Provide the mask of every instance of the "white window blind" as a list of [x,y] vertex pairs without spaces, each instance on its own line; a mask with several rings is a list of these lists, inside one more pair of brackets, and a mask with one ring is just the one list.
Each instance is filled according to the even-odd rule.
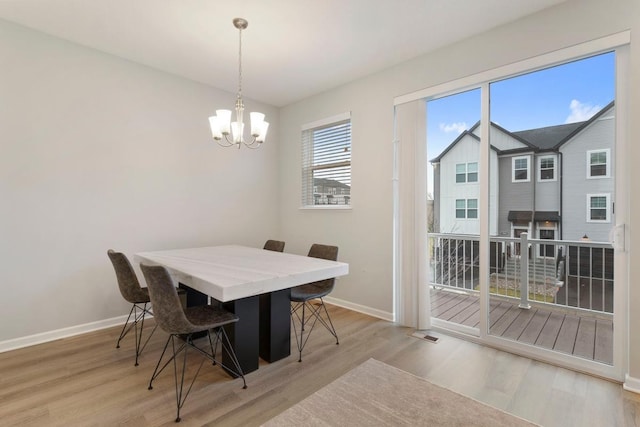
[[350,114],[348,113],[305,126],[302,132],[302,206],[312,206],[323,205],[327,207],[349,205],[351,201],[351,125]]

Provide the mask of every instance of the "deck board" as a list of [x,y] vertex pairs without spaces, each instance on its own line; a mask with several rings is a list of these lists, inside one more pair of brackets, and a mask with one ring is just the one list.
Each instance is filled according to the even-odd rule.
[[530,344],[535,344],[539,337],[551,313],[546,310],[536,310],[527,326],[520,336],[518,337],[518,341],[523,342]]
[[533,309],[519,309],[518,315],[505,331],[502,335],[503,337],[515,340],[517,340],[529,324],[534,315],[537,310]]
[[440,293],[446,296],[440,296],[434,301],[432,301],[431,310],[432,308],[432,313],[442,313],[446,311],[449,307],[454,306],[460,301],[459,294],[451,293]]
[[490,314],[490,329],[494,327],[495,323],[500,320],[500,319],[508,310],[511,306],[511,304],[504,303],[500,302],[496,305],[496,306],[491,309]]
[[443,319],[448,320],[456,314],[455,310],[451,313],[451,309],[456,308],[454,307],[466,308],[466,306],[474,302],[469,296],[460,294],[455,296],[443,304],[437,307],[433,311],[434,315],[440,318],[445,318]]
[[594,356],[594,360],[606,363],[609,361],[613,360],[613,321],[602,320],[598,319],[596,323],[596,336]]
[[551,312],[540,334],[535,343],[535,345],[541,347],[549,349],[553,349],[564,320],[564,315],[559,313],[555,313]]
[[449,292],[433,292],[431,295],[431,306],[432,310],[437,307],[438,307],[443,304],[452,299],[456,296],[456,294]]
[[490,329],[490,334],[495,335],[502,336],[504,333],[515,320],[518,317],[520,310],[517,306],[514,305],[509,307],[507,311],[494,323]]
[[479,304],[475,304],[474,300],[470,300],[468,306],[460,311],[454,316],[450,318],[450,321],[461,324],[469,326],[467,322],[470,317],[477,312],[479,317]]
[[582,318],[579,325],[573,354],[581,357],[593,359],[594,353],[595,343],[596,319],[588,319]]
[[[613,320],[596,318],[588,313],[573,314],[565,311],[557,311],[553,306],[535,307],[528,309],[519,309],[517,300],[513,302],[491,298],[489,312],[490,334],[552,350],[608,364],[613,364]],[[477,294],[462,294],[439,289],[432,289],[431,296],[432,316],[444,320],[467,326],[478,327],[480,322],[479,298]]]
[[573,354],[580,319],[576,316],[565,315],[564,319],[553,349],[564,353]]

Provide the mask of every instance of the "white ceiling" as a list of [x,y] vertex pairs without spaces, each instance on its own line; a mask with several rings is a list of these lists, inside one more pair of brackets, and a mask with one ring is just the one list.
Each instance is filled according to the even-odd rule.
[[0,18],[17,23],[86,46],[232,92],[237,90],[238,57],[238,32],[231,23],[233,17],[243,17],[250,22],[243,34],[243,96],[277,106],[282,106],[351,81],[556,4],[564,0],[225,0],[0,0]]

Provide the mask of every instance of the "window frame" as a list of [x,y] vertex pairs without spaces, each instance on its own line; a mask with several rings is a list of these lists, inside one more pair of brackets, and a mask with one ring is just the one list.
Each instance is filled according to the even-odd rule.
[[[455,216],[456,220],[466,219],[470,219],[474,220],[478,219],[478,211],[479,207],[477,198],[471,199],[466,199],[455,199],[454,205],[455,209]],[[472,211],[475,211],[475,216],[471,217],[468,213]],[[471,201],[475,201],[475,207],[471,207],[470,204]],[[462,202],[463,207],[460,207],[458,202]],[[458,216],[459,212],[462,212],[462,216]]]
[[[590,193],[586,195],[586,223],[611,223],[611,193]],[[592,199],[598,197],[598,198],[605,197],[605,219],[592,219],[592,210],[594,209],[591,205]]]
[[[552,182],[557,181],[557,155],[543,155],[538,157],[538,168],[537,166],[538,174],[538,182]],[[553,173],[553,177],[544,179],[542,177],[542,161],[550,158],[553,162],[553,167],[552,169]],[[544,169],[548,171],[548,168]]]
[[[512,169],[511,167],[512,175],[512,183],[516,183],[531,182],[531,164],[530,155],[524,156],[516,156],[512,157]],[[522,160],[526,160],[526,171],[527,175],[526,179],[516,179],[516,160]],[[517,170],[522,170],[521,168]]]
[[[458,184],[462,184],[467,182],[467,163],[456,163],[455,166],[455,183]],[[460,172],[459,171],[459,167],[464,167],[464,171]],[[463,180],[458,180],[459,176],[461,176]]]
[[[476,198],[474,199],[466,199],[467,220],[468,219],[478,219],[478,199]],[[470,202],[471,202],[474,201],[475,203],[475,207],[470,207]],[[475,212],[475,216],[470,216],[470,215],[471,210]]]
[[[455,199],[455,218],[458,219],[466,219],[466,199]],[[459,207],[459,203],[457,202],[462,202],[463,207]],[[460,211],[462,212],[462,216],[457,216]]]
[[[455,184],[478,183],[478,162],[464,162],[460,163],[455,163]],[[475,171],[470,171],[470,165],[475,165]],[[475,173],[475,179],[470,181],[470,175]],[[463,167],[464,171],[459,171],[459,167]],[[464,180],[458,180],[460,175]]]
[[[477,161],[475,162],[468,162],[467,165],[467,171],[466,175],[467,179],[467,183],[478,183],[479,171],[479,165]],[[475,171],[471,172],[469,168],[470,165],[475,165]],[[475,178],[472,182],[469,177],[472,173],[475,174]]]
[[[601,149],[587,150],[586,153],[586,175],[587,179],[603,179],[610,178],[611,170],[611,154],[609,148],[605,148]],[[605,175],[592,175],[592,170],[591,155],[594,153],[605,153],[606,160],[605,161]]]
[[[303,125],[301,129],[301,152],[302,156],[301,169],[301,189],[300,200],[301,204],[300,209],[316,209],[349,210],[352,208],[351,197],[351,182],[353,174],[352,167],[352,156],[353,136],[352,129],[351,112],[343,113],[322,119]],[[340,126],[347,123],[349,124],[348,131],[348,160],[341,159],[333,163],[314,164],[314,157],[315,151],[313,133],[328,128]],[[317,186],[314,180],[314,172],[321,170],[328,170],[348,167],[349,192],[347,195],[342,189],[338,192],[336,188],[330,188],[328,193],[324,197],[328,201],[323,204],[318,204],[317,200],[323,200],[323,196],[316,191]],[[340,204],[333,196],[339,194],[343,196],[344,203]],[[334,201],[332,204],[328,196]]]

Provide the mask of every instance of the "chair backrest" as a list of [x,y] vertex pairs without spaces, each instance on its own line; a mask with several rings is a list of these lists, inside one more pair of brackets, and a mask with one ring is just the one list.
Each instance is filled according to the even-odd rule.
[[267,240],[265,244],[263,249],[273,251],[279,252],[283,252],[285,246],[285,242],[281,241],[273,240]]
[[310,249],[308,255],[309,257],[313,257],[328,260],[337,261],[338,250],[338,246],[332,246],[320,244],[313,244]]
[[131,264],[128,259],[123,253],[114,251],[109,249],[107,253],[113,265],[116,275],[119,288],[122,295],[125,300],[131,303],[141,303],[149,301],[149,297],[146,292],[143,291],[140,285],[135,272]]
[[166,268],[162,266],[153,266],[141,264],[141,269],[147,282],[152,305],[154,318],[161,329],[170,334],[187,334],[201,330],[188,321],[172,279]]
[[[308,253],[308,257],[312,257],[334,261],[337,261],[338,251],[338,247],[334,246],[319,244],[312,244]],[[331,278],[320,281],[314,283],[315,286],[319,286],[323,288],[328,291],[330,291],[333,289],[335,282],[335,278]]]

